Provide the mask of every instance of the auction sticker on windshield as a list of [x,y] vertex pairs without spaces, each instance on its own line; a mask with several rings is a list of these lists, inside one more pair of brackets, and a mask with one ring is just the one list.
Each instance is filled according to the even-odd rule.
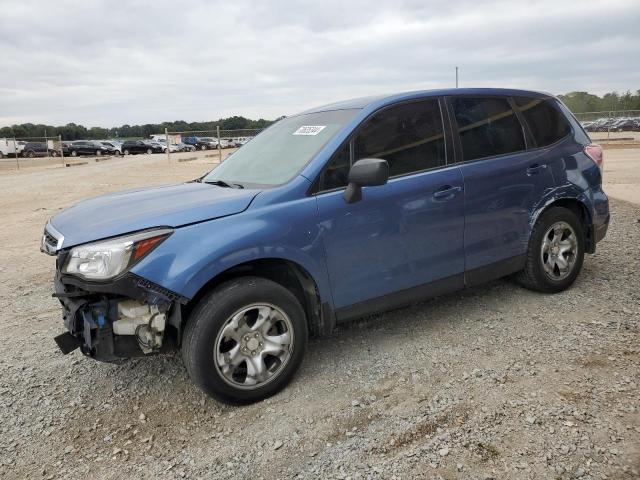
[[299,129],[294,132],[293,131],[293,135],[312,135],[312,136],[316,135],[326,128],[326,124],[325,126],[303,126],[299,127]]

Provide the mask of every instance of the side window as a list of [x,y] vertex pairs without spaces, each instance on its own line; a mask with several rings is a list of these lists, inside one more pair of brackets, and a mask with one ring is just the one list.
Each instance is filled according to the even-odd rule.
[[537,147],[544,147],[556,142],[567,135],[571,130],[566,118],[561,113],[549,100],[521,97],[514,97],[514,100],[528,125]]
[[522,126],[506,98],[496,97],[452,97],[451,100],[462,146],[463,160],[466,161],[525,150],[525,144]]
[[415,102],[390,107],[376,114],[364,123],[358,130],[353,140],[354,144],[354,159],[357,160],[368,157],[381,158],[388,161],[390,169],[390,176],[397,176],[445,165],[446,161],[443,125],[439,104],[437,98],[425,101]]
[[334,156],[325,169],[323,173],[322,181],[320,190],[329,190],[337,188],[346,187],[347,183],[349,170],[351,165],[350,158],[350,142],[347,142]]

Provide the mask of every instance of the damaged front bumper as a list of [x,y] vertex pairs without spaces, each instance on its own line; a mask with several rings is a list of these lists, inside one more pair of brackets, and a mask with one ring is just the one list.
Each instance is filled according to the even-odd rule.
[[188,300],[149,281],[130,273],[108,283],[100,283],[88,282],[70,275],[65,275],[57,271],[55,279],[55,296],[62,304],[64,322],[67,332],[56,337],[55,340],[62,352],[66,354],[78,348],[86,355],[101,361],[115,362],[128,358],[170,351],[178,347],[181,341],[182,319],[182,307]]

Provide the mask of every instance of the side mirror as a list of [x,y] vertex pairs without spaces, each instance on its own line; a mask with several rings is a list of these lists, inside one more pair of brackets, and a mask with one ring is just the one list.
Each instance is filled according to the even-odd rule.
[[387,161],[383,159],[371,158],[366,158],[356,161],[351,167],[348,178],[348,185],[344,193],[343,197],[347,203],[353,203],[362,200],[362,192],[361,188],[365,186],[379,186],[387,183],[389,176],[389,166]]

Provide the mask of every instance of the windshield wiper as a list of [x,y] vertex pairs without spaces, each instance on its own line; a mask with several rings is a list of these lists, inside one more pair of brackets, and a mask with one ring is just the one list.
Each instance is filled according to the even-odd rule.
[[202,183],[210,184],[226,188],[238,188],[242,189],[245,187],[241,184],[233,183],[231,184],[226,182],[222,180],[217,180],[213,181],[209,181],[205,182]]

